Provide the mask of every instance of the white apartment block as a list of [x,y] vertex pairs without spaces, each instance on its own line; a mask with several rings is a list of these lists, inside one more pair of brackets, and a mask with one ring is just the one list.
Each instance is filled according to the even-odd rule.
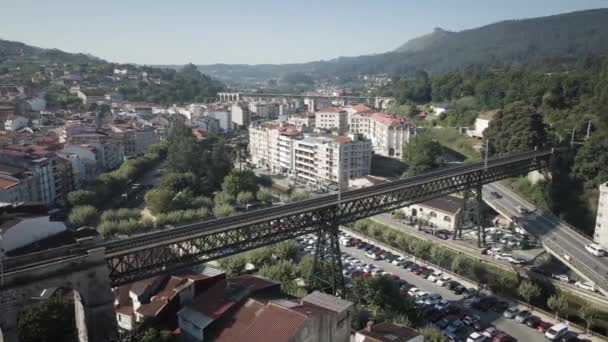
[[249,128],[250,140],[249,146],[252,163],[257,166],[265,168],[274,173],[287,175],[296,182],[309,185],[318,188],[348,188],[349,180],[368,175],[371,167],[372,149],[371,142],[356,134],[350,134],[346,136],[339,136],[304,134],[294,125],[284,122],[269,122]]
[[339,134],[345,133],[348,128],[348,115],[347,111],[337,107],[328,107],[317,112],[315,118],[315,128],[322,129],[337,130]]
[[308,131],[314,129],[315,127],[316,116],[315,113],[302,113],[304,114],[292,115],[288,117],[287,122],[294,125],[301,131]]
[[607,183],[601,184],[599,188],[600,193],[597,211],[596,223],[594,235],[594,241],[599,244],[607,248],[608,246],[608,181]]
[[375,153],[383,156],[401,158],[403,149],[415,135],[422,133],[421,131],[409,123],[407,119],[384,113],[374,113],[365,112],[361,113],[356,113],[351,116],[350,123],[350,133],[363,134],[366,138],[371,140],[373,147]]

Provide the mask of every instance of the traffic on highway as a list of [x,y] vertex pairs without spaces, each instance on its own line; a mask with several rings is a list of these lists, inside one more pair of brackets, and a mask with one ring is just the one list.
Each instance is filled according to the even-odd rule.
[[[464,341],[468,342],[487,341],[499,342],[510,341],[543,341],[547,339],[559,341],[581,341],[574,332],[562,329],[560,325],[554,324],[552,320],[541,316],[504,299],[482,291],[478,291],[474,285],[456,276],[441,271],[414,258],[390,252],[342,231],[339,238],[342,249],[343,274],[349,287],[361,277],[388,277],[398,284],[404,299],[409,297],[414,300],[423,320],[422,324],[433,324],[451,341]],[[308,254],[314,254],[316,235],[307,235],[297,238],[301,252]]]

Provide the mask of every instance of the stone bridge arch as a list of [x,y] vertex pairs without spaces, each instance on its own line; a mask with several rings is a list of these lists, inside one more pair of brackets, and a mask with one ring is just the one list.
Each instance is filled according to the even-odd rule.
[[70,258],[21,271],[4,274],[4,285],[0,292],[0,328],[4,335],[4,342],[17,342],[17,320],[19,315],[23,310],[34,302],[33,298],[39,296],[44,289],[55,288],[65,288],[72,289],[74,294],[74,309],[79,342],[104,342],[116,340],[117,331],[113,297],[109,281],[109,272],[105,260],[105,252],[103,248],[91,250],[85,255]]

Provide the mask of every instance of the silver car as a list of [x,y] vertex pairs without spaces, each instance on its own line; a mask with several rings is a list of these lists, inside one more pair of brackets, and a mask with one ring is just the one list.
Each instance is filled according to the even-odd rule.
[[519,311],[516,307],[512,307],[510,308],[509,308],[503,312],[503,316],[506,318],[512,319],[515,318]]

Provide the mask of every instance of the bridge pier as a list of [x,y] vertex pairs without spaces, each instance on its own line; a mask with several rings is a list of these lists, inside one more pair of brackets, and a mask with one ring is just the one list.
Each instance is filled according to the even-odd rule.
[[72,257],[42,266],[28,268],[4,275],[4,285],[0,291],[0,328],[4,335],[4,342],[18,342],[17,322],[19,316],[23,310],[41,300],[36,298],[41,294],[44,289],[58,288],[71,289],[74,293],[74,298],[76,325],[78,336],[80,342],[102,342],[113,341],[117,338],[116,316],[113,304],[113,297],[109,281],[109,271],[105,262],[104,248],[89,251],[86,255]]
[[315,247],[315,252],[313,269],[309,283],[309,291],[317,290],[337,296],[344,296],[344,277],[342,271],[342,265],[338,234],[339,232],[339,225],[334,223],[328,223],[326,226],[321,228],[317,233],[317,239]]

